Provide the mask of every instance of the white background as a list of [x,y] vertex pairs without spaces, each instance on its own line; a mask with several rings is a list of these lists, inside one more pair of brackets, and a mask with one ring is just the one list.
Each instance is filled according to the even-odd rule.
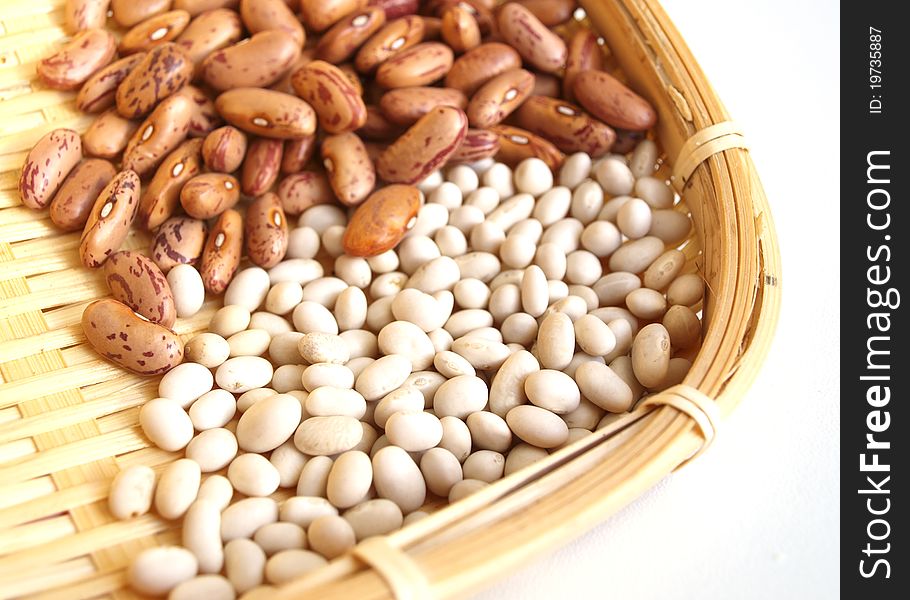
[[664,5],[735,120],[744,127],[776,221],[782,254],[783,307],[775,342],[761,374],[708,453],[572,544],[536,562],[478,596],[479,600],[563,598],[678,599],[825,599],[838,597],[839,323],[838,235],[839,225],[839,143],[838,3],[834,0],[663,0]]

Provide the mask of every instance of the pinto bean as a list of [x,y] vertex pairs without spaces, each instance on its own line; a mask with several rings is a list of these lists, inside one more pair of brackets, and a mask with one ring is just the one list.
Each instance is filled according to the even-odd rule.
[[562,100],[540,96],[532,96],[517,111],[515,121],[517,125],[544,137],[564,152],[585,152],[592,157],[602,156],[609,151],[616,137],[615,131],[607,125],[593,118],[578,107]]
[[424,42],[397,53],[379,66],[376,72],[376,80],[378,84],[386,88],[393,88],[423,86],[431,84],[445,76],[452,67],[454,58],[452,49],[445,45],[437,42]]
[[306,34],[304,28],[285,0],[241,0],[239,9],[241,18],[246,28],[251,34],[271,30],[282,30],[289,34],[301,48],[306,41]]
[[115,299],[123,303],[135,312],[152,322],[170,328],[176,319],[176,308],[170,287],[160,268],[150,259],[137,252],[119,251],[111,255],[104,265],[104,273],[107,284]]
[[349,15],[331,27],[321,38],[316,47],[316,57],[332,64],[338,64],[347,60],[376,32],[386,23],[386,14],[381,8],[373,7],[367,7]]
[[145,51],[176,39],[188,25],[191,17],[187,11],[177,10],[160,14],[143,21],[136,25],[124,34],[119,45],[119,51],[121,55],[128,55],[136,52]]
[[308,208],[320,204],[326,204],[334,201],[335,197],[328,179],[324,173],[319,171],[305,171],[285,177],[279,185],[277,192],[285,212],[291,215],[298,215]]
[[375,185],[376,171],[363,143],[355,133],[345,133],[326,137],[322,144],[322,152],[323,164],[326,169],[331,187],[338,200],[349,206],[357,206],[372,192]]
[[280,79],[300,57],[301,50],[294,37],[282,30],[269,30],[256,33],[248,39],[214,52],[204,59],[200,67],[200,77],[218,92],[238,87],[267,87]]
[[198,219],[207,219],[217,216],[236,205],[240,197],[240,184],[233,176],[221,173],[206,173],[194,177],[185,183],[180,192],[180,202],[187,214]]
[[196,265],[203,250],[208,228],[205,221],[186,217],[172,217],[160,226],[151,244],[149,254],[158,267],[165,273],[178,264]]
[[472,126],[479,128],[485,128],[498,124],[517,109],[529,98],[532,93],[536,79],[533,73],[522,69],[514,69],[501,74],[488,81],[473,95],[467,110],[467,115]]
[[19,196],[25,206],[35,209],[44,208],[52,199],[55,193],[65,179],[82,158],[82,142],[77,132],[67,129],[56,129],[44,135],[28,153],[22,168],[18,184]]
[[488,42],[470,50],[456,60],[449,71],[445,79],[445,86],[458,89],[470,97],[485,83],[494,77],[509,70],[520,68],[522,64],[521,57],[515,49],[505,44],[494,42]]
[[337,67],[321,60],[316,60],[296,71],[292,77],[292,84],[298,95],[309,103],[319,117],[319,123],[326,132],[333,134],[343,133],[356,130],[366,122],[366,108],[362,98],[345,74]]
[[265,137],[280,139],[288,139],[312,136],[316,128],[316,115],[311,106],[296,96],[266,89],[252,88],[235,88],[219,95],[215,102],[215,106],[220,115],[228,122],[247,132]]
[[135,217],[139,199],[140,185],[139,176],[133,171],[127,170],[119,173],[113,178],[97,197],[82,234],[79,249],[82,263],[89,268],[96,268],[102,265],[112,253],[119,249],[129,232],[130,226]]
[[314,154],[316,147],[316,135],[311,135],[295,139],[287,140],[284,145],[281,166],[281,172],[287,174],[298,173],[304,169]]
[[163,374],[182,362],[183,356],[183,343],[177,334],[162,326],[139,318],[129,307],[113,299],[104,299],[93,302],[84,310],[81,321],[82,327],[88,341],[100,355],[135,373],[148,376]]
[[177,91],[189,81],[193,73],[193,63],[174,43],[167,43],[150,50],[140,63],[134,67],[117,88],[115,100],[117,109],[121,116],[132,119],[146,115],[160,102]]
[[37,73],[42,82],[50,88],[58,90],[72,90],[78,88],[97,71],[111,62],[116,52],[116,41],[111,33],[103,29],[88,29],[77,34],[54,54],[38,62]]
[[496,125],[489,129],[499,136],[500,148],[496,156],[501,161],[511,166],[516,165],[527,158],[538,158],[542,160],[553,170],[557,170],[565,159],[565,155],[549,141],[529,131],[515,127],[504,125]]
[[117,88],[126,77],[146,56],[142,51],[114,62],[101,69],[94,74],[82,85],[76,100],[76,105],[80,110],[90,113],[99,113],[114,105]]
[[202,139],[193,139],[183,143],[166,157],[145,189],[140,200],[137,218],[138,225],[153,230],[170,218],[176,208],[182,186],[201,171],[202,164],[201,155]]
[[198,72],[202,63],[211,53],[236,43],[242,38],[243,30],[240,18],[235,11],[223,8],[213,10],[200,14],[193,19],[176,40],[177,45],[181,48],[194,64]]
[[442,106],[434,109],[422,117],[401,137],[382,152],[377,163],[377,169],[381,178],[388,182],[403,183],[415,183],[423,179],[432,172],[444,165],[460,146],[467,132],[467,118],[463,111],[455,107]]
[[214,130],[206,136],[202,149],[203,158],[207,168],[213,171],[227,173],[235,172],[240,166],[246,153],[247,145],[246,136],[239,130],[231,126],[225,126]]
[[249,149],[245,158],[241,175],[241,191],[248,196],[258,196],[269,190],[277,179],[282,158],[283,144],[281,140],[265,138],[256,138],[249,145]]
[[155,108],[135,132],[125,148],[122,164],[124,169],[135,170],[141,177],[156,168],[158,164],[186,138],[194,106],[192,102],[184,96],[173,96],[168,98]]
[[[381,29],[365,42],[358,52],[355,61],[355,66],[359,72],[367,74],[372,72],[381,64],[394,55],[421,42],[424,36],[424,19],[415,15],[408,15],[389,22]],[[392,19],[387,13],[387,19]]]
[[233,209],[223,212],[211,229],[202,254],[200,272],[205,287],[210,293],[219,294],[225,291],[239,265],[243,246],[243,222],[240,213]]
[[115,175],[117,171],[110,162],[100,159],[87,158],[83,160],[73,169],[60,186],[50,205],[49,216],[54,224],[65,231],[72,231],[81,230],[84,226],[94,203],[99,194]]
[[245,218],[245,240],[247,255],[254,264],[264,268],[269,268],[279,263],[284,257],[287,251],[288,243],[288,231],[287,220],[283,210],[280,198],[275,193],[266,193],[258,198],[248,207]]

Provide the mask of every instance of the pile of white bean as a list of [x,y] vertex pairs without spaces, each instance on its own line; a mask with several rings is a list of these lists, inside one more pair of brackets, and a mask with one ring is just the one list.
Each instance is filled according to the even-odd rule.
[[[685,273],[686,258],[676,247],[690,233],[690,217],[674,208],[674,193],[656,174],[657,146],[644,140],[630,156],[610,156],[593,163],[585,153],[569,156],[559,174],[557,187],[545,163],[530,158],[515,168],[486,162],[435,173],[419,187],[426,197],[412,229],[396,250],[367,259],[343,255],[341,241],[348,215],[336,205],[318,205],[305,211],[291,234],[287,259],[268,271],[249,267],[235,276],[209,329],[186,344],[187,361],[162,377],[158,398],[143,405],[139,421],[148,439],[164,450],[186,452],[157,478],[148,467],[130,467],[117,476],[109,499],[112,513],[122,519],[155,510],[166,519],[184,518],[182,546],[145,550],[130,567],[131,584],[141,592],[180,598],[231,598],[282,583],[326,563],[367,537],[391,532],[426,515],[420,510],[430,494],[455,501],[569,444],[633,407],[641,397],[682,381],[702,332],[696,309],[705,291],[700,276]],[[296,491],[282,503],[269,497],[281,487]]]

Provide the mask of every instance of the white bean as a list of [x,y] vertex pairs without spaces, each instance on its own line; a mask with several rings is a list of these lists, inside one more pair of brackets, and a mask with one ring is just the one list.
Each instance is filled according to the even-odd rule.
[[251,313],[259,308],[266,298],[270,285],[269,273],[260,267],[249,267],[236,273],[225,291],[224,301],[225,305],[238,305],[244,307]]
[[173,295],[177,316],[181,318],[191,317],[201,309],[205,299],[205,291],[202,279],[198,271],[194,266],[186,264],[178,264],[169,271],[166,278]]

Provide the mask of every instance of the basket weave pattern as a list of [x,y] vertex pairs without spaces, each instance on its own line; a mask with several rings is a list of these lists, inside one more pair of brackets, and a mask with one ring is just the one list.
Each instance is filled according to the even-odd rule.
[[[362,598],[458,596],[562,543],[621,508],[696,452],[712,434],[720,418],[705,416],[716,409],[722,416],[731,411],[754,377],[770,343],[779,305],[779,262],[773,228],[761,186],[738,130],[725,124],[730,118],[656,0],[585,0],[581,3],[635,88],[652,101],[660,115],[657,137],[673,166],[674,184],[683,192],[696,232],[685,248],[691,270],[699,269],[708,283],[704,342],[683,385],[655,397],[666,408],[644,407],[550,457],[395,534],[359,546],[357,552],[285,588],[283,597]],[[119,469],[138,463],[161,468],[178,456],[150,446],[138,426],[138,406],[156,395],[157,381],[132,375],[99,358],[85,342],[79,322],[85,304],[108,293],[101,276],[82,267],[77,252],[79,233],[60,234],[46,215],[22,207],[16,191],[18,172],[28,149],[46,132],[61,126],[83,131],[93,119],[74,108],[74,94],[45,89],[34,79],[35,63],[64,38],[62,0],[0,0],[0,417],[0,599],[24,596],[45,598],[134,597],[124,586],[128,560],[144,547],[178,541],[177,526],[151,515],[123,522],[113,520],[106,507],[109,482]],[[196,317],[178,320],[177,331],[187,337],[206,326],[217,305],[211,300]],[[148,235],[132,231],[124,248],[146,248]],[[717,402],[711,409],[699,409],[709,397]],[[713,125],[713,133],[692,137]]]

